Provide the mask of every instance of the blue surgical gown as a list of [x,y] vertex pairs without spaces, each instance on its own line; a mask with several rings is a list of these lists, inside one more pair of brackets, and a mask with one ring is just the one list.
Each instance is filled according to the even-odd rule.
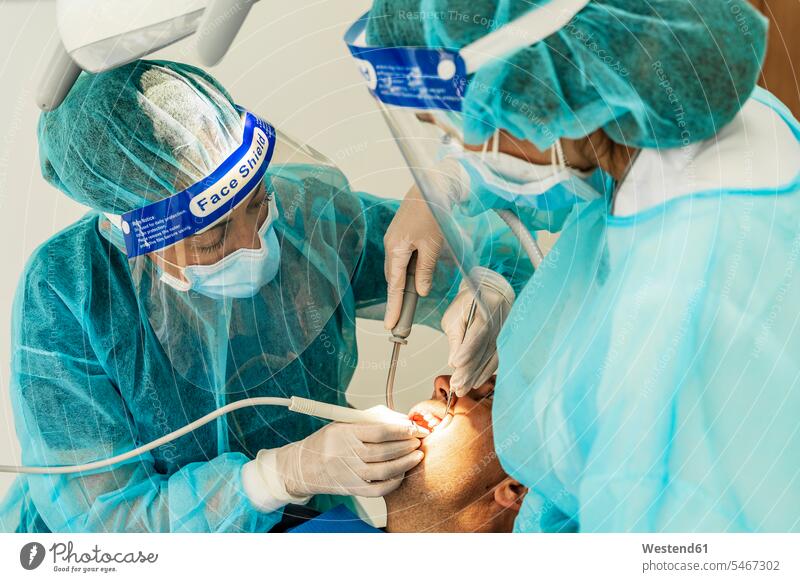
[[[649,531],[704,532],[751,531],[789,532],[800,530],[800,205],[800,177],[768,189],[719,189],[689,194],[629,216],[613,216],[605,199],[583,206],[571,216],[553,250],[520,295],[499,340],[500,365],[493,411],[495,443],[504,469],[530,489],[515,524],[516,531]],[[753,98],[770,107],[790,130],[789,139],[800,140],[800,127],[785,107],[761,90]]]

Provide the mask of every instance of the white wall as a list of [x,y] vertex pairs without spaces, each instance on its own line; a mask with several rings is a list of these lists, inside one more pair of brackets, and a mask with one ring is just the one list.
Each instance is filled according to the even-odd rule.
[[[341,40],[344,29],[370,6],[368,0],[295,0],[291,2],[262,2],[256,5],[225,62],[210,70],[241,104],[256,111],[298,140],[307,142],[336,161],[350,178],[353,188],[388,197],[400,197],[411,180]],[[35,131],[38,113],[34,103],[35,86],[43,63],[54,41],[54,3],[46,1],[0,2],[0,256],[5,270],[0,281],[0,464],[19,462],[19,453],[8,395],[9,330],[13,294],[27,257],[40,243],[82,215],[85,210],[46,184],[40,176]],[[397,382],[399,406],[408,406],[430,393],[433,376],[446,371],[446,343],[441,335],[429,330],[416,330],[403,354]],[[357,407],[381,402],[390,345],[380,322],[361,322],[358,340],[361,353],[358,372],[348,394]],[[160,53],[159,57],[196,63],[190,40]],[[0,474],[0,496],[5,492],[12,479]]]

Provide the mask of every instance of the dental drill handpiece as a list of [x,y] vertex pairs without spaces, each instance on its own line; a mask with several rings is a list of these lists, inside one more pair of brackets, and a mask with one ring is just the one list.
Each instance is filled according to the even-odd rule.
[[408,263],[401,310],[398,322],[392,330],[389,340],[393,344],[386,386],[386,406],[394,411],[393,391],[399,356],[400,347],[406,344],[412,328],[418,299],[415,281],[415,275],[417,260],[417,251],[414,251]]

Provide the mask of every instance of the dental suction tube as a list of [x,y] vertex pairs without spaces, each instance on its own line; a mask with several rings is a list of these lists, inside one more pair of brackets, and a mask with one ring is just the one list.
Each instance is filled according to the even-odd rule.
[[535,239],[527,228],[516,215],[511,210],[503,209],[495,209],[496,214],[505,222],[511,231],[519,241],[521,246],[528,256],[535,270],[539,268],[544,259],[544,255]]
[[367,410],[359,410],[299,397],[284,398],[270,397],[258,397],[243,400],[228,404],[158,439],[130,451],[105,459],[79,465],[53,466],[24,466],[0,465],[0,473],[42,474],[70,474],[86,472],[111,466],[136,457],[177,439],[215,420],[221,416],[240,409],[257,406],[279,406],[286,407],[291,411],[332,421],[354,424],[395,424],[408,419],[403,415],[383,407],[377,407]]

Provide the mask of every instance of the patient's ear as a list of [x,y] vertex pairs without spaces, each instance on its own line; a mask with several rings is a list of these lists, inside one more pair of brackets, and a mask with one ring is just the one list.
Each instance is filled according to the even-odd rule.
[[510,477],[508,477],[494,488],[494,499],[496,503],[502,507],[519,511],[523,500],[527,492],[527,488],[517,481]]

